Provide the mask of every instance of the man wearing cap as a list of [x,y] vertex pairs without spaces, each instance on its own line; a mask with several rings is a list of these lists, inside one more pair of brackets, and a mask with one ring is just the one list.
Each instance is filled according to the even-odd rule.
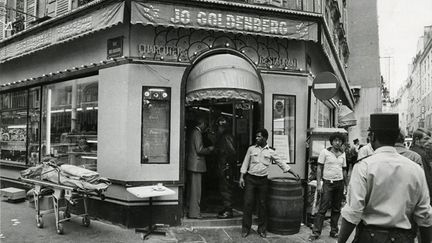
[[[321,151],[318,158],[317,175],[317,191],[322,191],[320,205],[314,221],[312,232],[309,238],[310,241],[316,240],[320,237],[326,212],[331,208],[331,214],[330,227],[331,225],[330,237],[337,238],[338,230],[338,222],[340,215],[341,204],[343,199],[344,186],[346,185],[347,173],[345,169],[347,167],[345,151],[344,151],[343,146],[345,142],[345,137],[342,133],[336,132],[329,137],[329,140],[332,146],[330,148],[326,148]],[[321,177],[323,182],[321,187]]]
[[236,159],[236,152],[234,142],[234,138],[230,132],[229,125],[227,119],[223,117],[219,117],[216,121],[217,131],[217,135],[215,145],[215,149],[217,165],[217,169],[219,184],[219,190],[222,198],[224,209],[218,213],[217,218],[225,219],[233,217],[232,202],[232,191],[233,189],[231,184],[233,163],[235,163]]
[[356,234],[353,242],[367,243],[380,242],[413,243],[416,235],[416,227],[419,227],[422,243],[431,242],[432,231],[432,209],[429,203],[429,195],[425,177],[421,167],[417,164],[397,153],[396,149],[393,147],[399,133],[398,114],[390,113],[379,113],[370,115],[371,144],[375,151],[374,154],[359,161],[354,167],[348,189],[347,202],[342,211],[342,223],[338,243],[345,243],[356,226],[357,226]]

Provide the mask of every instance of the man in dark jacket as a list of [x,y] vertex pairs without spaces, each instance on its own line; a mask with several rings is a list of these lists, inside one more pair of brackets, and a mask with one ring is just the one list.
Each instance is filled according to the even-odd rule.
[[[430,153],[427,153],[427,149],[426,148],[431,138],[431,133],[428,131],[422,128],[418,128],[413,134],[413,143],[410,149],[420,155],[422,159],[423,167],[426,178],[427,184],[428,184],[429,194],[432,195],[431,193],[432,185],[432,169],[431,165],[432,161],[432,157]],[[431,201],[431,206],[432,204],[432,199]]]

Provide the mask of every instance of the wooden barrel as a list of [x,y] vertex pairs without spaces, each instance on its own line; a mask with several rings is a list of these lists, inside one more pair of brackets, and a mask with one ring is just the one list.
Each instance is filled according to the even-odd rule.
[[269,178],[269,186],[267,210],[268,210],[268,223],[267,230],[270,232],[283,235],[295,234],[299,232],[302,220],[303,206],[303,189],[301,185],[301,181],[293,178],[277,177],[279,178]]

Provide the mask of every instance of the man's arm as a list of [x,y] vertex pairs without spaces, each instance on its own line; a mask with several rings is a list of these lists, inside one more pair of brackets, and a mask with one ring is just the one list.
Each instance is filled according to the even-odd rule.
[[348,239],[352,232],[356,226],[356,225],[349,222],[346,219],[342,218],[341,228],[340,231],[338,239],[338,243],[345,243]]
[[248,169],[250,161],[250,154],[251,146],[247,151],[241,167],[240,172],[239,186],[242,188],[244,188],[245,184],[244,180],[244,176],[246,173]]
[[323,164],[318,163],[317,166],[317,170],[316,175],[317,185],[316,189],[319,191],[320,191],[322,186],[321,181],[322,176]]

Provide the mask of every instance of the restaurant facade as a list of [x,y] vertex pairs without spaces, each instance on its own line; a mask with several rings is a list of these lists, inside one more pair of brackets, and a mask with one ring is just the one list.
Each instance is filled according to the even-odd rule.
[[[9,185],[23,185],[19,180],[19,171],[39,163],[49,156],[55,157],[59,162],[81,166],[99,173],[113,182],[105,193],[105,198],[93,197],[90,204],[90,215],[132,227],[146,225],[146,215],[152,210],[154,218],[160,222],[178,226],[185,215],[187,136],[198,116],[205,116],[210,126],[204,141],[212,144],[216,119],[222,116],[228,120],[236,142],[237,162],[231,179],[233,184],[238,183],[239,169],[246,150],[254,141],[254,131],[262,126],[269,130],[269,143],[304,180],[308,178],[307,131],[314,127],[337,127],[337,111],[342,104],[352,108],[355,103],[343,68],[349,54],[342,23],[345,1],[256,1],[242,2],[202,0],[188,1],[101,0],[86,3],[65,13],[34,24],[23,30],[0,40],[0,111],[1,147],[0,158],[2,187]],[[323,72],[331,72],[338,78],[340,87],[332,99],[321,101],[314,96],[313,83],[315,76]],[[154,198],[152,209],[147,208],[148,199],[137,198],[125,190],[130,187],[160,183],[175,191],[175,195]],[[218,194],[213,182],[217,179],[212,156],[207,157],[208,168],[204,181],[203,204],[213,205],[212,194]],[[270,165],[270,178],[284,175],[276,165]],[[241,190],[236,188],[236,204],[241,211]]]

